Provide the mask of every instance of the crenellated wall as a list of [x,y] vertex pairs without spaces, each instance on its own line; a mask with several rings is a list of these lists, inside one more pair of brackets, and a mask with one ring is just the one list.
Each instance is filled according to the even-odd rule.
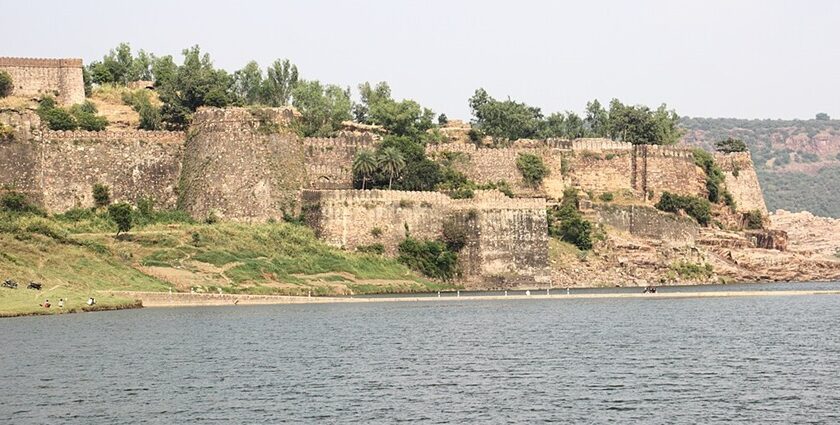
[[696,222],[687,217],[662,212],[652,207],[635,205],[595,205],[594,210],[595,221],[600,224],[607,225],[619,230],[624,231],[636,236],[664,241],[676,246],[690,246],[694,244],[698,234],[698,226]]
[[352,164],[357,151],[363,149],[373,149],[376,141],[374,135],[368,133],[356,135],[346,134],[336,138],[304,138],[303,141],[308,178],[308,187],[314,189],[353,189],[353,181]]
[[473,199],[454,200],[441,193],[370,190],[366,191],[355,190],[335,191],[303,190],[302,195],[302,209],[309,224],[313,227],[320,238],[333,245],[351,250],[361,246],[381,243],[389,254],[396,254],[398,244],[405,239],[407,231],[413,238],[434,239],[442,236],[444,222],[450,220],[464,226],[467,232],[467,245],[461,253],[461,267],[468,280],[497,279],[500,285],[513,284],[523,281],[548,283],[546,203],[543,198],[523,199],[511,199],[496,191],[478,191]]
[[0,69],[9,73],[12,79],[13,85],[12,95],[24,97],[40,97],[46,95],[54,96],[60,104],[67,105],[82,103],[85,98],[82,65],[82,59],[46,59],[24,58],[0,57]]

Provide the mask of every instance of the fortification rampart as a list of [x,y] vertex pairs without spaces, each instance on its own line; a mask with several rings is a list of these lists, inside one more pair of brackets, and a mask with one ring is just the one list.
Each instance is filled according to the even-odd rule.
[[676,246],[690,246],[694,244],[698,234],[698,225],[689,218],[661,212],[651,207],[643,206],[595,205],[594,213],[597,222],[611,227],[618,230],[627,232],[635,236],[660,240]]
[[353,188],[352,162],[358,150],[363,149],[372,149],[377,139],[371,134],[364,134],[354,135],[346,134],[337,138],[305,138],[303,141],[308,178],[308,187],[314,189],[349,189]]
[[193,124],[185,145],[185,152],[179,184],[178,205],[195,217],[206,217],[213,215],[230,220],[245,221],[262,221],[281,218],[285,212],[292,213],[296,206],[298,191],[305,186],[307,180],[303,144],[300,138],[287,130],[287,125],[294,115],[291,110],[284,108],[263,108],[258,110],[241,108],[200,108],[193,118]]
[[0,144],[0,166],[5,172],[0,174],[0,184],[13,188],[27,194],[31,200],[41,205],[49,212],[61,212],[74,207],[89,207],[93,205],[92,186],[97,183],[109,185],[113,201],[136,202],[140,197],[153,198],[159,208],[174,208],[176,204],[176,184],[181,166],[183,133],[134,131],[128,132],[69,132],[33,131],[30,138],[23,138]]
[[83,102],[85,98],[82,65],[82,59],[44,59],[0,57],[0,69],[9,73],[12,79],[13,85],[12,95],[26,97],[40,97],[46,95],[54,96],[62,105],[69,105]]
[[755,168],[749,152],[735,152],[730,154],[718,153],[714,155],[715,161],[724,173],[726,185],[736,202],[736,209],[743,212],[754,210],[758,210],[767,214],[767,209],[760,186]]
[[330,191],[304,190],[302,194],[303,210],[308,222],[322,239],[335,246],[351,249],[378,243],[383,245],[388,253],[395,254],[399,243],[408,235],[424,239],[435,239],[442,236],[444,223],[448,221],[463,226],[467,236],[467,245],[463,252],[461,266],[469,280],[498,278],[502,281],[514,281],[513,276],[533,282],[547,282],[547,225],[544,199],[510,199],[500,193],[479,191],[474,199],[453,200],[441,193],[398,191]]

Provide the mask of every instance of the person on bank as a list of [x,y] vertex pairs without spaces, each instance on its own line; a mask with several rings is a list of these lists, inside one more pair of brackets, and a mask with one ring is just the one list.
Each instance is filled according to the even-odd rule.
[[51,305],[48,299],[44,300],[46,301],[40,305],[45,308],[50,308]]

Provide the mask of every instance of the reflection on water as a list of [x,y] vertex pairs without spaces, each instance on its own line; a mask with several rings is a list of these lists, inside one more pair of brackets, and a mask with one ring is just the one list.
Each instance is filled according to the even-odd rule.
[[395,303],[156,309],[0,320],[0,383],[0,423],[171,423],[373,422],[416,420],[427,422],[632,422],[694,424],[700,422],[788,423],[801,422],[839,423],[840,403],[840,296],[804,296],[796,297],[688,299],[515,300],[460,303]]

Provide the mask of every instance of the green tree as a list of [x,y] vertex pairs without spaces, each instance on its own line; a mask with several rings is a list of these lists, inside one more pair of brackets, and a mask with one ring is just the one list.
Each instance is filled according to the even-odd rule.
[[432,110],[423,107],[413,100],[405,99],[399,102],[391,98],[391,91],[387,83],[381,82],[374,87],[366,82],[359,86],[362,103],[354,106],[354,114],[359,121],[365,123],[379,125],[383,127],[392,134],[400,136],[408,136],[419,139],[426,137],[426,131],[434,126],[434,121],[435,116]]
[[827,121],[831,119],[829,115],[823,112],[819,113],[817,113],[815,119],[819,121]]
[[115,222],[118,228],[116,236],[118,236],[122,232],[126,232],[131,229],[133,220],[132,209],[131,205],[127,203],[119,203],[108,206],[108,213],[111,220]]
[[394,177],[402,171],[406,164],[403,155],[395,148],[389,147],[384,149],[383,149],[378,158],[378,166],[389,176],[389,182],[388,189],[391,190]]
[[210,56],[202,53],[197,45],[183,51],[184,59],[183,64],[175,69],[173,75],[165,75],[170,71],[167,59],[155,65],[157,69],[162,72],[165,77],[156,81],[157,90],[163,105],[161,111],[162,118],[171,128],[184,128],[188,124],[191,113],[201,106],[209,106],[224,107],[231,103],[231,87],[233,80],[231,76],[223,70],[216,70],[213,66]]
[[343,89],[334,85],[328,85],[324,86],[317,80],[310,81],[302,80],[295,87],[293,93],[293,106],[301,113],[302,117],[300,126],[301,132],[304,136],[329,136],[340,128],[343,121],[350,120],[352,103],[350,97],[349,89]]
[[391,90],[389,86],[386,82],[380,82],[373,86],[368,82],[364,82],[358,86],[361,99],[361,103],[353,105],[353,114],[356,120],[361,123],[371,124],[369,113],[371,105],[386,101],[391,99]]
[[362,189],[364,191],[367,179],[371,177],[377,168],[378,162],[373,152],[368,149],[363,149],[358,151],[354,159],[352,166],[354,174],[362,177]]
[[682,130],[678,127],[679,117],[674,111],[667,109],[666,105],[662,105],[654,111],[645,106],[633,106],[625,105],[616,99],[613,99],[610,104],[609,117],[609,134],[612,139],[624,141],[636,144],[650,144],[667,145],[676,143],[682,135]]
[[602,106],[599,101],[596,99],[586,104],[586,115],[584,121],[588,134],[594,137],[609,137],[609,114]]
[[262,71],[256,61],[251,61],[242,69],[233,73],[233,89],[235,97],[243,104],[252,105],[260,102],[262,98],[263,82],[263,78]]
[[46,123],[47,127],[52,130],[75,130],[79,126],[75,116],[68,111],[55,105],[55,100],[51,97],[46,97],[39,100],[39,105],[36,111],[41,120]]
[[282,106],[288,106],[295,86],[297,85],[299,76],[297,67],[287,59],[277,59],[267,70],[267,76],[263,83],[264,104],[275,107]]
[[473,122],[480,131],[495,138],[513,140],[537,137],[543,125],[543,117],[539,108],[529,106],[523,103],[515,102],[509,99],[505,101],[499,101],[490,96],[483,88],[479,88],[469,100],[469,104],[474,118]]
[[740,139],[729,137],[727,139],[719,141],[715,143],[715,147],[717,151],[726,153],[739,152],[746,152],[747,148],[746,144]]
[[11,77],[9,73],[4,70],[0,70],[0,98],[7,97],[12,93],[13,87],[13,82]]

